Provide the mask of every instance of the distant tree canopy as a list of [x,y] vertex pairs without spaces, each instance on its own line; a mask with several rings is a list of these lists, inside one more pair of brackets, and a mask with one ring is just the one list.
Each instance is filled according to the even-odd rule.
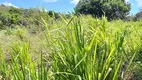
[[137,21],[141,19],[142,19],[142,11],[138,12],[135,16],[134,20]]
[[107,20],[116,19],[123,19],[129,14],[130,8],[130,4],[126,2],[124,1],[126,0],[80,0],[75,9],[76,14],[90,14],[94,16],[95,17],[100,17],[105,16],[109,19]]

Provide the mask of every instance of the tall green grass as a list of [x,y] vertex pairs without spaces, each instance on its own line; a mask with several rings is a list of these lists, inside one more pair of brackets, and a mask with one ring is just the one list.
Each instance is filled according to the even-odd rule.
[[[9,61],[5,57],[5,55],[2,49],[0,51],[0,75],[3,79],[22,80],[119,80],[124,79],[128,80],[134,77],[133,73],[138,66],[133,65],[138,63],[134,60],[142,61],[136,57],[140,57],[139,53],[140,53],[142,43],[141,42],[142,26],[141,28],[140,22],[124,22],[120,20],[116,21],[108,22],[106,18],[102,16],[102,19],[95,19],[89,16],[74,17],[70,19],[66,19],[60,15],[61,20],[57,21],[50,19],[54,22],[50,23],[43,18],[41,18],[42,22],[41,26],[45,26],[45,30],[42,32],[44,37],[40,39],[41,43],[40,46],[42,46],[39,51],[30,51],[32,46],[30,40],[23,41],[20,38],[18,42],[14,42],[11,47]],[[36,44],[33,45],[36,46]]]

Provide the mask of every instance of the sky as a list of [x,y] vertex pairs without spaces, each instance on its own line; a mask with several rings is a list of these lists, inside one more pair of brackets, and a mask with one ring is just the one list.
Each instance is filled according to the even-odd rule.
[[[58,12],[65,13],[72,12],[74,8],[77,4],[79,1],[80,0],[0,0],[0,4],[3,4],[9,6],[13,6],[19,8],[33,8],[40,7],[44,6],[44,7],[47,11],[50,10],[55,10],[53,11]],[[125,0],[126,2],[131,3],[131,9],[130,14],[135,14],[140,11],[141,8],[142,10],[142,0]]]

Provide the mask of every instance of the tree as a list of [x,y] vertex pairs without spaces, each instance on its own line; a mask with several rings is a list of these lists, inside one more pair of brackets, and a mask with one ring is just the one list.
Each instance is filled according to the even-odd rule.
[[135,15],[135,16],[134,20],[137,21],[142,19],[142,11],[141,11],[139,12]]
[[80,0],[75,9],[76,14],[90,14],[94,16],[95,17],[99,17],[106,16],[109,20],[114,19],[119,19],[117,18],[122,19],[123,19],[129,14],[130,8],[130,4],[125,2],[125,0]]

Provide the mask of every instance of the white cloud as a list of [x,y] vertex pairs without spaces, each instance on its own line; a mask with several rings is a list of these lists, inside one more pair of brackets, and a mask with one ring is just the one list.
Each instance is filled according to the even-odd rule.
[[69,2],[76,5],[79,1],[80,0],[72,0]]
[[16,8],[19,8],[17,6],[9,2],[2,2],[4,3],[0,3],[6,6],[12,6]]
[[142,7],[142,0],[135,0],[138,7]]
[[46,2],[57,2],[59,0],[43,0]]

